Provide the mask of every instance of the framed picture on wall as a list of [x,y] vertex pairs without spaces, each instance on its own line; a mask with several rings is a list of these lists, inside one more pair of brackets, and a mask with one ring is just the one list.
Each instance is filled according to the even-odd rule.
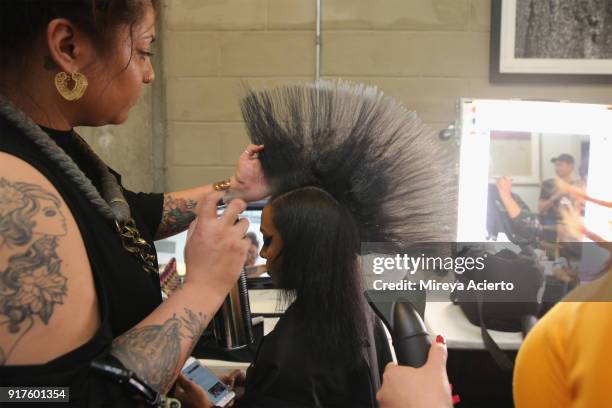
[[540,139],[538,133],[511,131],[497,131],[493,130],[490,134],[490,166],[489,170],[491,178],[496,178],[507,176],[511,178],[515,184],[529,185],[534,184],[539,185],[541,181],[540,172]]
[[612,7],[609,1],[541,0],[492,0],[490,82],[495,83],[578,83],[612,83]]

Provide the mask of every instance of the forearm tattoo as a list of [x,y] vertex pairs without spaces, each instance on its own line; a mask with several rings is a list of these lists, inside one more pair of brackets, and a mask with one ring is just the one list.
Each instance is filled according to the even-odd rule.
[[161,239],[181,232],[188,228],[189,224],[194,220],[196,216],[195,209],[197,205],[197,201],[190,199],[176,198],[169,194],[165,194],[164,197],[163,212],[161,221],[156,235],[156,239]]
[[59,239],[67,233],[65,218],[60,207],[62,203],[56,195],[34,184],[19,182],[11,182],[4,178],[0,178],[0,365],[7,364],[13,352],[19,343],[36,324],[48,324],[57,306],[62,304],[67,292],[67,278],[61,273],[61,262],[56,251]]
[[205,327],[206,316],[201,313],[196,313],[186,307],[182,316],[174,315],[162,324],[140,327],[130,330],[113,341],[112,353],[128,368],[133,371],[143,380],[160,392],[165,393],[169,390],[182,365],[181,350],[182,342],[187,342],[187,351],[185,356],[189,356]]

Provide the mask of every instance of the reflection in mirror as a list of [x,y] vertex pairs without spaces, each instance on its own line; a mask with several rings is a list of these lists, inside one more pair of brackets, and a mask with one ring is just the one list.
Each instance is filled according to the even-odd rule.
[[539,134],[527,132],[506,131],[492,130],[490,134],[490,167],[489,165],[490,178],[511,177],[515,184],[537,184],[540,180],[540,173]]
[[268,277],[265,259],[261,258],[259,254],[263,245],[263,236],[260,230],[262,206],[254,206],[250,205],[241,215],[249,220],[249,226],[247,236],[251,240],[251,245],[248,251],[244,266],[247,278]]
[[[473,100],[461,99],[458,126],[461,132],[458,228],[458,242],[495,242],[532,250],[545,262],[544,268],[563,270],[555,272],[561,280],[574,280],[580,265],[584,264],[584,246],[570,229],[564,213],[571,214],[578,225],[608,227],[612,214],[609,210],[596,209],[572,192],[578,190],[604,198],[611,193],[608,175],[612,169],[611,159],[603,151],[612,152],[609,131],[612,127],[612,113],[603,105],[517,101]],[[606,253],[593,263],[593,251],[589,251],[590,270],[597,270],[597,265],[606,261]],[[570,266],[565,268],[556,268],[561,264]]]
[[[570,193],[569,188],[585,189],[587,182],[589,151],[590,144],[588,135],[557,134],[493,130],[490,134],[489,197],[487,208],[487,238],[495,241],[508,239],[513,242],[530,243],[550,252],[559,250],[559,243],[573,241],[576,239],[563,231],[562,216],[564,211],[568,211],[580,217],[584,217],[584,202]],[[522,223],[532,223],[531,229],[539,228],[539,232],[531,231]],[[569,256],[577,255],[566,251],[568,246],[560,251]]]

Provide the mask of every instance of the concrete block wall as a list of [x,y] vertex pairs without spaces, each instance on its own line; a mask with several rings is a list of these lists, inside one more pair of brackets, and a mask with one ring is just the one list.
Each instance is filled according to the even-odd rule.
[[[271,86],[294,80],[310,80],[314,78],[315,50],[314,39],[315,17],[315,0],[166,0],[160,28],[164,43],[163,61],[165,90],[167,118],[166,152],[166,186],[168,190],[181,189],[230,176],[236,160],[247,141],[238,106],[243,81],[256,86]],[[579,102],[612,103],[612,87],[601,85],[557,85],[529,86],[491,85],[488,81],[489,53],[490,0],[323,0],[322,77],[339,77],[374,84],[401,101],[435,129],[444,128],[454,120],[456,102],[458,97],[567,99]],[[451,142],[442,148],[453,150]]]
[[76,130],[89,143],[92,148],[102,159],[106,163],[122,175],[122,182],[125,187],[132,190],[149,192],[155,190],[153,163],[153,150],[152,135],[153,131],[152,104],[153,93],[151,87],[143,87],[143,92],[138,103],[131,111],[127,122],[119,126],[106,126],[94,128],[83,127]]

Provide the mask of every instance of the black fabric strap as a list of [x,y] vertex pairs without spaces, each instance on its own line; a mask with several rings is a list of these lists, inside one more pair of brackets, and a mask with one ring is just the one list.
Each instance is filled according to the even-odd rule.
[[512,361],[501,349],[490,335],[486,327],[483,316],[483,303],[482,296],[480,293],[477,297],[477,303],[480,322],[481,334],[485,347],[501,369],[505,371],[512,371],[514,367],[514,363]]

